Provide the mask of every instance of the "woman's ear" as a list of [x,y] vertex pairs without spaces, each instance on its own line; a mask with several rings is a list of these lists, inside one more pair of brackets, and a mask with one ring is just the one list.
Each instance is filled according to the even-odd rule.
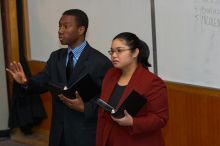
[[136,58],[138,57],[139,53],[139,48],[136,48],[134,52],[133,53],[133,57]]

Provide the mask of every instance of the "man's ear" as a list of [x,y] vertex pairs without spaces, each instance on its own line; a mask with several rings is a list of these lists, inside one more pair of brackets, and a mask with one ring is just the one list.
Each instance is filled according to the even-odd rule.
[[78,30],[78,31],[80,35],[83,35],[85,31],[85,27],[84,26],[80,26]]

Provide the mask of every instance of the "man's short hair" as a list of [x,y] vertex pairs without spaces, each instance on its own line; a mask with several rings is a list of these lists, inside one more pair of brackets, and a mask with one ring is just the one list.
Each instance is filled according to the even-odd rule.
[[83,26],[85,27],[85,31],[84,34],[85,36],[88,28],[88,22],[89,24],[88,20],[89,22],[87,14],[83,11],[78,9],[71,9],[66,11],[62,14],[64,15],[68,15],[75,16],[76,20],[78,26]]

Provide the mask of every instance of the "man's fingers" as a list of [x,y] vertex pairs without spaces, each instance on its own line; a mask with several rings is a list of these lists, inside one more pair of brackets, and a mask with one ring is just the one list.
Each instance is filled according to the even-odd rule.
[[13,71],[7,68],[6,69],[7,73],[8,71],[13,77],[14,75]]
[[59,100],[64,100],[65,98],[66,97],[62,94],[61,94],[57,96],[61,99]]
[[61,101],[62,100],[63,102],[67,102],[72,103],[74,102],[74,99],[70,99],[66,97],[62,94],[58,95]]
[[11,61],[10,66],[10,70],[13,72],[15,72],[15,68],[13,63]]
[[18,71],[24,73],[23,70],[23,68],[21,64],[20,65],[20,61],[17,65],[18,67]]
[[71,103],[66,101],[63,101],[63,103],[69,106],[71,105]]
[[13,61],[13,66],[15,71],[18,72],[19,72],[19,68],[18,67],[17,62]]
[[18,64],[14,61],[10,63],[10,70],[14,73],[19,71],[19,69]]
[[70,108],[72,108],[72,103],[66,101],[62,101],[63,103],[64,104]]

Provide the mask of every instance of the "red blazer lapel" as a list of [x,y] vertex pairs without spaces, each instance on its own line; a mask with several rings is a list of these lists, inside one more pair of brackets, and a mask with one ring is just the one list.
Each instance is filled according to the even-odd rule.
[[[144,69],[145,68],[141,65],[138,65],[137,69],[136,69],[123,93],[121,98],[116,108],[120,107],[121,105],[125,100],[130,93],[134,90],[138,92],[139,90],[139,83],[141,80],[141,75]],[[104,101],[108,102],[109,99],[121,75],[121,71],[117,69],[113,69],[111,73],[106,75],[105,80],[106,78],[104,85],[102,93],[103,93],[102,96],[101,96]]]
[[109,99],[113,91],[113,90],[117,83],[121,75],[121,71],[120,70],[116,70],[116,73],[114,75],[106,77],[108,78],[107,83],[106,83],[104,88],[103,91],[104,95],[103,93],[102,99],[107,102],[108,102]]
[[[110,73],[107,73],[104,80],[103,85],[104,85],[102,89],[102,96],[101,94],[102,99],[106,102],[108,102],[109,99],[115,86],[117,83],[121,75],[121,71],[116,69],[112,69],[114,70],[110,70]],[[112,127],[113,126],[111,121],[112,121],[110,117],[111,116],[106,116],[105,118],[109,119],[105,122],[109,121],[108,122],[105,126],[103,133],[103,146],[104,146],[108,138],[110,130]],[[112,73],[113,71],[113,75]],[[107,115],[109,115],[108,113]]]

